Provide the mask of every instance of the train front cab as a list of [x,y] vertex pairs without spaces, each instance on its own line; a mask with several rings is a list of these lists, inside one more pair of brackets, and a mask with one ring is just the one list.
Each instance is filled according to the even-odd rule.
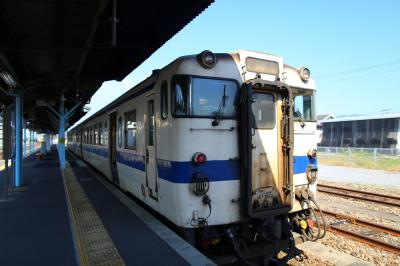
[[293,133],[291,125],[291,93],[290,88],[281,83],[258,79],[254,79],[243,84],[240,91],[239,112],[239,143],[241,159],[241,210],[245,218],[241,225],[227,230],[228,235],[239,258],[245,263],[252,263],[248,260],[264,258],[266,264],[280,250],[289,250],[291,243],[290,223],[288,223],[287,216],[292,207],[293,201],[292,187],[293,183],[292,174],[292,148]]

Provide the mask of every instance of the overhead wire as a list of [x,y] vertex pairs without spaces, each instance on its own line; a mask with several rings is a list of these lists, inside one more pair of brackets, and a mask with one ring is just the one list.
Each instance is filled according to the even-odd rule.
[[363,67],[347,70],[329,74],[326,74],[314,77],[317,79],[327,79],[341,75],[346,75],[358,72],[361,72],[373,69],[385,67],[400,64],[400,60],[393,60],[395,61],[390,61],[385,63],[374,65]]
[[343,81],[351,80],[356,79],[368,77],[372,77],[376,76],[383,75],[391,73],[400,71],[400,69],[396,69],[392,70],[383,72],[375,73],[366,74],[358,76],[344,78],[331,80],[322,80],[318,82],[321,83],[326,84],[333,83]]

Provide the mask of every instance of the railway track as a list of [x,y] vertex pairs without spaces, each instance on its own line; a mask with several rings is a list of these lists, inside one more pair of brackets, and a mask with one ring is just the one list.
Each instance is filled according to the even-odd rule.
[[328,185],[318,184],[317,188],[318,192],[345,197],[350,198],[382,204],[396,207],[400,207],[400,197],[371,192],[363,191],[352,189],[334,186]]
[[[322,210],[324,214],[334,217],[337,221],[330,224],[328,230],[332,231],[338,234],[361,242],[396,254],[400,254],[400,230],[394,228],[381,225],[364,220],[359,219],[354,217],[333,212],[325,210]],[[391,235],[395,237],[399,237],[399,242],[393,244],[376,238],[382,235],[382,233]],[[367,227],[367,231],[365,230]]]

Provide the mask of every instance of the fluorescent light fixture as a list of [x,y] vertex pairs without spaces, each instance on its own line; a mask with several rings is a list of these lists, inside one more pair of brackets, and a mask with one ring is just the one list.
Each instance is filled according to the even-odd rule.
[[1,71],[0,73],[0,77],[9,87],[14,88],[18,85],[17,84],[14,78],[6,71]]

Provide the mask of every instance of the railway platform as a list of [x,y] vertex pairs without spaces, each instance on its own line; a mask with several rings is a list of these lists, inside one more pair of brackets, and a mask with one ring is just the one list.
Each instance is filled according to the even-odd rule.
[[[0,209],[0,259],[1,265],[213,265],[213,263],[136,203],[77,158],[69,156],[65,170],[60,170],[57,153],[54,149],[39,161],[34,155],[27,157],[24,161],[22,187],[16,191],[10,191],[7,200],[1,194]],[[5,172],[0,170],[0,179],[4,180]],[[4,192],[4,185],[0,191]]]

